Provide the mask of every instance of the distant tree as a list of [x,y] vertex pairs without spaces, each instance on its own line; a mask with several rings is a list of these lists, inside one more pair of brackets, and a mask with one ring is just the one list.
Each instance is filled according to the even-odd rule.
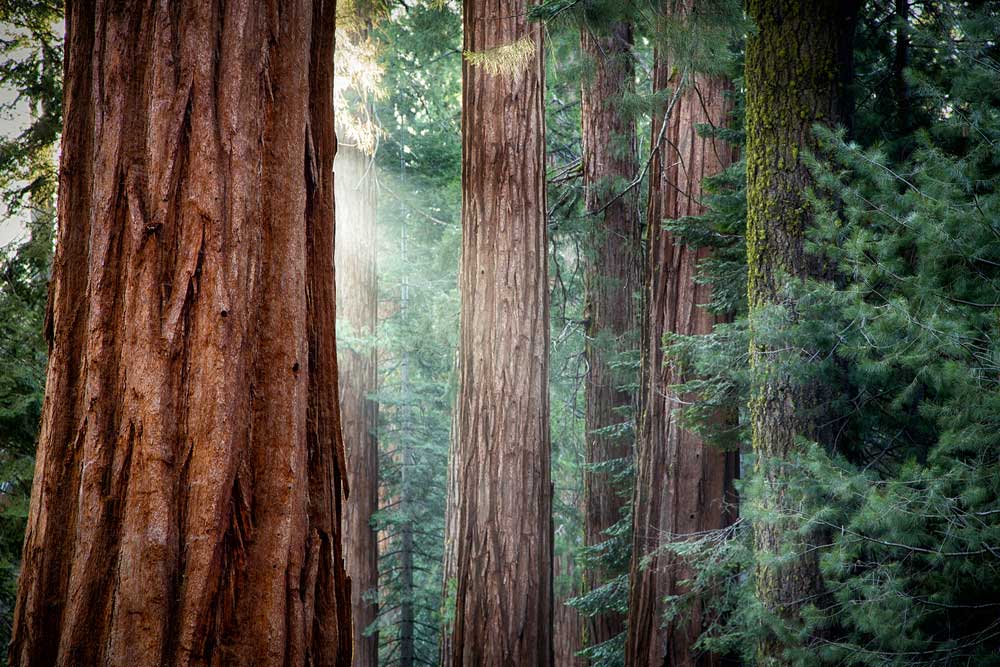
[[[695,648],[695,643],[710,622],[697,598],[685,601],[684,613],[663,621],[671,599],[683,597],[693,573],[681,557],[663,547],[668,543],[695,538],[728,525],[735,519],[733,481],[737,474],[737,455],[710,445],[681,421],[682,407],[701,400],[697,395],[678,392],[675,386],[688,380],[662,347],[666,335],[709,335],[720,318],[710,310],[713,286],[699,279],[702,263],[711,257],[711,247],[690,247],[684,238],[665,228],[665,222],[682,220],[706,212],[702,180],[719,175],[734,159],[733,147],[709,131],[727,126],[731,107],[729,82],[718,73],[705,72],[700,63],[677,53],[670,59],[666,48],[657,49],[652,85],[667,108],[656,115],[653,126],[655,150],[650,168],[645,305],[643,329],[639,430],[633,515],[633,549],[630,576],[629,619],[626,641],[626,665],[719,665],[721,657]],[[706,5],[687,2],[666,8],[664,17],[694,30]]]
[[382,502],[376,517],[379,533],[379,661],[384,665],[437,663],[440,636],[450,615],[442,593],[446,485],[449,434],[455,391],[454,362],[458,341],[458,270],[461,241],[460,210],[461,165],[460,116],[456,113],[461,97],[461,8],[434,0],[418,0],[374,25],[372,33],[378,47],[384,94],[373,100],[374,114],[383,126],[375,161],[378,170],[379,374],[379,468]]
[[372,516],[378,511],[378,446],[377,433],[378,405],[370,396],[377,391],[377,357],[374,339],[377,325],[378,290],[376,268],[376,203],[375,172],[372,159],[356,146],[341,143],[335,160],[336,240],[336,270],[338,326],[344,325],[350,340],[345,343],[345,332],[339,331],[338,370],[341,416],[350,492],[344,507],[344,554],[346,570],[352,582],[351,593],[354,624],[354,667],[372,667],[377,664],[378,634],[364,634],[377,618],[378,558],[377,535]]
[[460,275],[462,301],[456,429],[457,483],[457,568],[452,661],[456,665],[547,665],[552,663],[552,503],[548,391],[549,299],[545,196],[544,87],[542,25],[528,22],[525,0],[467,0],[464,5],[463,126],[463,247]]
[[[629,377],[620,370],[616,371],[615,362],[628,352],[637,323],[634,296],[639,289],[642,260],[637,190],[626,186],[638,174],[635,121],[625,110],[625,98],[634,92],[633,31],[629,22],[618,20],[606,26],[581,22],[581,48],[588,71],[583,74],[581,100],[583,180],[589,227],[584,250],[585,322],[587,368],[584,485],[585,545],[595,548],[610,539],[607,531],[621,519],[627,493],[619,481],[631,458],[630,423],[633,414]],[[586,642],[592,646],[609,641],[624,630],[624,616],[610,611],[589,616],[586,622]],[[596,563],[587,570],[588,590],[596,589],[617,573],[608,573]]]
[[373,102],[382,92],[378,85],[382,74],[369,33],[378,8],[367,2],[356,2],[339,11],[335,65],[334,109],[339,146],[334,163],[336,214],[335,264],[338,324],[338,386],[350,494],[344,506],[344,554],[346,571],[350,578],[353,625],[354,667],[375,667],[378,663],[378,633],[372,630],[378,615],[378,537],[374,518],[379,508],[378,405],[372,395],[378,391],[376,333],[378,322],[378,287],[376,257],[377,178],[374,154],[381,134],[373,117]]
[[16,586],[31,489],[34,455],[43,398],[47,352],[42,332],[53,247],[56,170],[54,155],[61,127],[62,67],[62,43],[56,27],[62,15],[61,3],[13,1],[0,6],[0,23],[5,31],[0,41],[0,86],[11,94],[10,109],[24,112],[28,120],[16,135],[0,137],[0,209],[5,218],[1,224],[12,230],[23,227],[28,236],[0,249],[0,479],[3,485],[0,506],[0,659],[6,662],[16,594]]
[[51,262],[53,225],[50,214],[40,210],[31,217],[28,240],[3,249],[0,253],[0,477],[3,481],[0,503],[0,639],[5,658],[14,610],[17,578],[30,497],[34,455],[43,398],[47,352],[43,334],[49,266]]
[[52,205],[56,184],[56,170],[52,151],[61,131],[63,54],[61,37],[56,28],[62,15],[62,3],[32,0],[9,0],[0,7],[0,23],[4,28],[0,48],[3,61],[0,65],[0,86],[15,94],[6,108],[28,113],[30,120],[17,135],[0,138],[0,191],[8,214],[16,214],[26,206],[42,205],[43,209]]
[[46,328],[49,362],[40,438],[10,652],[13,665],[127,664],[350,664],[350,605],[340,546],[345,469],[338,410],[334,325],[334,225],[332,163],[336,148],[332,108],[334,3],[291,2],[272,14],[252,12],[245,5],[187,2],[168,6],[69,4],[66,19],[64,122],[58,197],[58,234]]

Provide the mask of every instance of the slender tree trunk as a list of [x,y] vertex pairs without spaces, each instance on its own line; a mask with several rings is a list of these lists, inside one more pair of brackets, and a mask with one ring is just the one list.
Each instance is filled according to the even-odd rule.
[[665,333],[709,334],[718,320],[703,307],[711,300],[712,286],[695,282],[700,263],[711,251],[688,247],[662,227],[663,220],[704,214],[702,180],[722,172],[734,159],[733,150],[726,142],[698,135],[697,125],[725,126],[731,107],[725,96],[730,84],[717,76],[695,75],[686,83],[660,53],[654,64],[654,89],[659,91],[684,86],[667,120],[661,115],[653,120],[654,143],[660,135],[663,121],[667,123],[663,140],[651,166],[648,221],[648,259],[646,275],[646,310],[643,327],[640,436],[638,442],[628,629],[626,643],[626,662],[630,665],[711,666],[721,664],[718,656],[696,652],[693,646],[707,624],[697,599],[683,616],[664,626],[665,597],[685,592],[679,582],[691,576],[690,569],[671,555],[658,552],[665,542],[729,525],[734,520],[732,483],[737,471],[737,454],[712,447],[678,424],[679,409],[698,397],[677,395],[672,386],[684,380],[662,351]]
[[[584,276],[586,291],[586,354],[589,367],[586,382],[586,465],[584,472],[585,516],[585,544],[596,545],[609,539],[605,531],[622,518],[623,489],[613,484],[611,472],[594,470],[588,466],[631,458],[631,432],[607,433],[628,419],[633,396],[622,387],[627,380],[614,372],[610,362],[630,346],[629,337],[636,325],[633,295],[640,285],[641,249],[636,192],[632,191],[616,199],[620,181],[632,180],[637,172],[635,122],[620,112],[624,95],[634,90],[634,67],[631,54],[632,26],[621,23],[613,25],[606,35],[594,34],[586,25],[581,31],[581,47],[587,63],[593,65],[593,77],[584,80],[581,93],[584,181],[591,232],[587,243]],[[587,619],[587,644],[594,645],[610,640],[624,630],[624,617],[610,612]],[[608,578],[603,570],[592,567],[587,574],[588,591],[600,586]]]
[[375,667],[377,663],[378,635],[365,636],[364,631],[377,619],[378,561],[377,535],[370,519],[378,509],[378,449],[377,434],[378,405],[367,397],[377,390],[377,357],[373,340],[377,328],[376,219],[375,181],[373,160],[354,146],[340,146],[334,165],[337,207],[336,272],[339,320],[360,343],[350,347],[341,345],[338,355],[341,416],[351,492],[345,506],[344,529],[344,549],[346,569],[352,583],[351,590],[354,621],[354,667]]
[[[460,435],[458,428],[458,411],[454,410],[452,414],[451,436],[449,446],[446,498],[445,533],[445,542],[443,550],[442,577],[442,586],[441,635],[439,643],[439,660],[444,667],[452,664],[455,605],[457,586],[458,534],[459,527],[458,502],[458,448],[457,439]],[[456,356],[455,368],[460,367]]]
[[[803,449],[797,437],[828,441],[821,424],[825,422],[817,383],[804,383],[789,372],[788,367],[803,363],[778,340],[780,332],[797,321],[797,304],[787,287],[789,281],[823,273],[820,265],[805,252],[804,236],[813,219],[806,195],[814,182],[802,157],[817,146],[811,127],[817,122],[832,125],[844,116],[845,102],[842,95],[845,71],[849,71],[856,7],[853,2],[786,0],[748,1],[748,12],[758,28],[748,42],[746,60],[747,112],[747,239],[751,344],[750,356],[753,379],[750,409],[753,448],[757,458],[755,476],[761,486],[757,493],[754,532],[758,560],[755,577],[758,597],[775,624],[800,626],[799,610],[806,602],[821,604],[823,589],[815,546],[825,540],[821,534],[804,536],[795,531],[800,495],[788,479],[790,466]],[[759,665],[791,665],[784,653],[785,645],[770,631],[758,644]],[[773,555],[796,554],[789,562],[774,563]]]
[[342,564],[340,513],[345,471],[339,419],[334,327],[332,163],[336,147],[331,109],[335,4],[302,0],[264,11],[245,3],[68,3],[66,14],[64,125],[58,204],[59,226],[47,328],[50,351],[46,396],[10,653],[14,665],[349,665],[351,650],[349,587]]
[[499,55],[528,54],[513,73],[490,73],[489,67],[463,63],[463,247],[461,273],[460,384],[456,405],[459,523],[453,662],[457,665],[551,665],[553,660],[552,631],[552,510],[548,386],[549,329],[545,195],[542,26],[528,21],[526,0],[466,0],[464,7],[465,51],[497,57],[490,49],[505,48]]
[[576,609],[567,605],[567,601],[581,594],[581,580],[572,554],[566,554],[554,558],[555,595],[553,626],[554,648],[554,667],[586,667],[587,660],[576,655],[583,649],[584,619]]
[[[400,426],[401,430],[400,447],[401,452],[399,512],[403,519],[400,525],[400,585],[399,660],[400,667],[412,667],[414,660],[414,612],[413,603],[414,587],[413,568],[414,547],[410,508],[412,500],[411,478],[413,463],[413,454],[411,446],[412,428],[410,406],[410,364],[409,349],[403,351],[401,363],[401,391],[403,399],[400,409]],[[400,315],[404,323],[407,319],[409,304],[409,289],[408,276],[404,274],[401,286]],[[404,267],[408,261],[408,231],[404,221],[401,238],[401,257]]]
[[895,0],[896,31],[893,70],[894,86],[897,108],[897,114],[896,131],[903,135],[908,134],[913,124],[909,92],[905,71],[909,63],[910,38],[909,33],[909,22],[910,0]]

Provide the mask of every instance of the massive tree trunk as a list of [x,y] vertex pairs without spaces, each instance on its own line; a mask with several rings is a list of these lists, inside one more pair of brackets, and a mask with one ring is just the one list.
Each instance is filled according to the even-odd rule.
[[710,302],[712,286],[695,282],[700,262],[709,255],[710,250],[691,248],[662,227],[663,220],[704,214],[702,180],[719,173],[733,161],[733,149],[723,141],[698,135],[697,125],[725,126],[729,115],[728,82],[716,76],[696,75],[685,82],[660,53],[654,64],[654,90],[682,88],[666,122],[661,114],[653,123],[654,142],[659,137],[663,121],[668,124],[651,166],[648,221],[648,259],[646,277],[646,310],[643,325],[640,432],[638,442],[626,663],[635,666],[718,666],[720,657],[695,651],[693,645],[707,625],[701,606],[696,599],[682,617],[664,625],[665,597],[686,592],[679,582],[690,577],[690,568],[673,556],[658,552],[666,542],[725,527],[734,521],[732,483],[737,471],[737,454],[713,447],[678,424],[680,408],[698,397],[678,395],[671,386],[685,380],[662,351],[665,333],[691,335],[711,333],[717,319],[703,307]]
[[334,2],[300,0],[262,10],[246,2],[68,3],[66,15],[65,114],[58,203],[59,226],[47,328],[50,350],[46,397],[10,652],[15,665],[348,665],[351,651],[349,589],[341,557],[341,501],[346,481],[339,420],[334,325],[332,160],[336,149],[332,104]]
[[354,667],[374,667],[377,663],[378,635],[365,636],[363,631],[376,620],[377,614],[378,554],[376,531],[371,522],[372,515],[378,510],[378,483],[377,403],[367,397],[377,389],[375,336],[376,332],[378,299],[376,270],[375,183],[373,161],[355,146],[340,146],[335,162],[335,198],[337,203],[336,274],[339,325],[345,325],[357,343],[338,349],[338,362],[341,417],[351,493],[345,505],[344,526],[344,555],[347,573],[351,580],[351,599],[354,621]]
[[[792,280],[821,272],[817,262],[806,253],[804,239],[813,217],[806,195],[814,183],[803,157],[817,146],[811,127],[818,122],[832,125],[845,116],[844,72],[849,72],[856,6],[851,2],[787,0],[756,0],[748,3],[748,12],[758,28],[748,41],[746,60],[747,112],[747,247],[749,272],[750,356],[753,379],[750,409],[753,448],[757,458],[755,475],[761,485],[755,508],[756,585],[758,598],[777,624],[799,626],[799,611],[806,602],[821,603],[822,587],[816,545],[823,535],[804,536],[794,530],[798,522],[790,518],[799,508],[800,495],[788,481],[790,467],[802,450],[798,437],[827,441],[818,383],[805,383],[788,369],[806,361],[795,358],[777,334],[797,320],[797,303],[786,285]],[[766,633],[757,648],[760,665],[792,664],[783,654],[784,646],[774,633]],[[795,553],[791,560],[777,565],[773,555]]]
[[457,665],[552,665],[552,533],[548,380],[549,334],[545,189],[542,26],[526,18],[526,0],[466,0],[464,7],[465,50],[510,65],[517,71],[494,71],[491,65],[474,64],[467,58],[463,66],[463,238],[461,275],[460,386],[456,402],[458,521],[457,582],[452,662]]
[[[591,215],[584,273],[587,309],[586,352],[588,367],[586,382],[586,462],[588,466],[631,458],[631,433],[624,430],[614,433],[614,427],[630,418],[631,393],[622,388],[627,380],[614,372],[610,362],[629,347],[629,337],[636,324],[633,297],[640,283],[641,255],[636,192],[632,190],[617,198],[620,182],[633,179],[637,171],[635,122],[621,112],[623,97],[634,88],[631,25],[617,23],[605,34],[595,34],[587,27],[582,28],[581,47],[587,63],[593,65],[593,77],[584,79],[581,96],[582,108],[583,169],[587,212]],[[584,514],[585,544],[596,545],[609,539],[605,531],[621,519],[625,491],[612,483],[613,473],[605,466],[604,470],[584,469],[585,510]],[[587,619],[587,644],[596,645],[617,636],[624,628],[624,617],[611,611]],[[601,568],[589,568],[586,585],[590,591],[604,583],[607,577]]]

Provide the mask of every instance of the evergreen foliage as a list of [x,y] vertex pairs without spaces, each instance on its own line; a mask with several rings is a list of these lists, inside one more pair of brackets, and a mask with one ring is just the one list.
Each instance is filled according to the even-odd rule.
[[32,118],[16,136],[0,137],[0,190],[9,215],[15,214],[31,199],[42,201],[53,196],[56,184],[56,168],[51,151],[61,131],[62,123],[62,36],[57,26],[62,14],[62,2],[18,0],[4,3],[0,10],[0,86],[12,97],[0,107],[0,112],[7,114],[16,111],[29,113]]
[[0,655],[6,661],[26,518],[28,512],[36,442],[44,391],[47,348],[43,335],[49,271],[53,250],[56,173],[53,149],[61,130],[62,40],[56,26],[62,12],[62,4],[46,2],[8,2],[0,10],[0,88],[10,95],[9,101],[0,107],[0,112],[12,119],[27,112],[30,117],[16,136],[0,136],[0,206],[4,211],[2,225],[24,229],[26,238],[0,249]]
[[0,250],[0,613],[0,645],[5,655],[10,636],[18,570],[31,490],[35,448],[44,390],[47,348],[42,335],[53,241],[51,213],[40,213],[30,224],[30,238]]

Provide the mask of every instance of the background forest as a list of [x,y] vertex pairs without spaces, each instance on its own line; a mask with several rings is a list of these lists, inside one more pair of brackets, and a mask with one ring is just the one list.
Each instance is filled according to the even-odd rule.
[[[758,225],[747,209],[763,193],[747,183],[748,159],[776,124],[761,100],[748,99],[748,77],[772,71],[767,55],[786,47],[762,25],[767,3],[709,0],[687,3],[605,0],[548,0],[529,9],[544,31],[544,101],[547,186],[554,607],[552,632],[556,665],[692,664],[909,665],[1000,665],[1000,43],[1000,3],[873,0],[857,5],[840,105],[827,117],[801,119],[816,135],[803,149],[800,205],[813,213],[801,242],[811,270],[798,275],[768,274],[781,298],[767,298]],[[462,233],[462,59],[514,78],[528,65],[516,49],[463,54],[462,6],[452,0],[343,4],[338,11],[337,281],[341,395],[363,407],[355,423],[345,417],[345,437],[372,443],[378,458],[352,458],[352,501],[367,496],[375,513],[347,519],[347,526],[374,526],[375,543],[347,535],[348,571],[355,580],[356,665],[437,665],[453,631],[455,588],[448,535],[449,466],[458,375]],[[0,178],[5,234],[0,273],[0,647],[9,641],[44,389],[46,296],[54,243],[55,158],[61,126],[62,8],[55,3],[15,1],[0,7],[0,85],[10,92],[7,126],[19,126],[0,141]],[[774,464],[753,438],[775,377],[816,408],[806,421],[790,426],[791,458]],[[817,582],[789,611],[759,592],[772,569],[804,558],[813,562]],[[692,469],[721,501],[714,506],[669,505]],[[664,315],[650,285],[686,277],[691,292],[663,297],[688,317]],[[641,443],[659,438],[674,445],[658,455]],[[761,549],[766,535],[778,535],[779,548]],[[592,170],[600,150],[611,170]],[[767,160],[749,166],[762,180]],[[780,646],[781,662],[760,647]],[[697,446],[698,463],[682,459]]]

